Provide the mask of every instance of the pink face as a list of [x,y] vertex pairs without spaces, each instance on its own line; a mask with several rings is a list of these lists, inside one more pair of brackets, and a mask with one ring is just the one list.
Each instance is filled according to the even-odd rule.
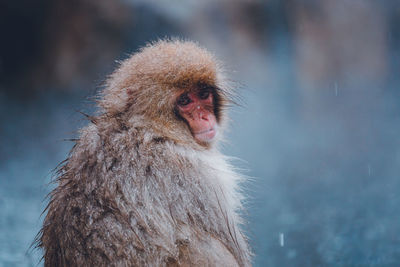
[[211,89],[205,88],[207,89],[201,89],[195,92],[185,93],[181,94],[178,98],[177,103],[177,108],[180,115],[182,117],[186,120],[194,137],[198,142],[205,143],[209,142],[215,137],[217,129],[216,128],[216,118],[214,112],[214,102],[213,95]]

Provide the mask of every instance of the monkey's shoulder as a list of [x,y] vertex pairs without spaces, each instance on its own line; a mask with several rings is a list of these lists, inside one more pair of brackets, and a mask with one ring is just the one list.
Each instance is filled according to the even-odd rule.
[[193,177],[199,180],[217,180],[229,192],[233,192],[237,182],[241,178],[228,163],[225,157],[216,150],[202,151],[189,148],[153,131],[149,125],[139,123],[123,129],[98,125],[90,125],[82,129],[80,139],[74,147],[68,160],[68,169],[82,177],[88,177],[88,182],[93,179],[100,180],[133,179],[140,181],[149,177],[153,179],[164,177]]

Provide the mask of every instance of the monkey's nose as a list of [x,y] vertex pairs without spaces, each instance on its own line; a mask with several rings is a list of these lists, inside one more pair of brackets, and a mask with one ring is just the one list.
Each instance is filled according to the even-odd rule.
[[200,119],[205,121],[209,121],[210,119],[210,115],[206,112],[201,112],[200,115]]

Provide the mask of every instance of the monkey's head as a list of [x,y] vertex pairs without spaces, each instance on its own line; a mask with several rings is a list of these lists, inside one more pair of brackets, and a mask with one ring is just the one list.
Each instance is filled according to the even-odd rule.
[[219,64],[209,52],[192,42],[175,40],[171,41],[161,41],[148,45],[126,60],[122,62],[120,67],[111,76],[100,100],[100,105],[108,116],[115,116],[127,121],[141,119],[153,124],[153,129],[162,136],[173,140],[178,143],[190,144],[197,148],[209,148],[214,142],[224,120],[224,108],[229,101],[230,89],[226,86]]

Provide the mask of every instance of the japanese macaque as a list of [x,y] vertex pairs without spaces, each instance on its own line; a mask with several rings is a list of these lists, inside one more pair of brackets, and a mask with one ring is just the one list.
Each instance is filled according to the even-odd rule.
[[91,123],[80,131],[80,135],[68,158],[58,170],[58,185],[51,194],[43,227],[38,236],[38,246],[44,249],[44,266],[251,266],[251,254],[245,237],[240,229],[241,219],[238,213],[241,208],[242,196],[238,189],[238,183],[243,179],[229,164],[227,158],[218,151],[216,144],[221,138],[221,131],[226,121],[226,108],[230,101],[232,93],[223,76],[220,65],[209,52],[190,41],[169,40],[157,42],[147,46],[121,63],[120,67],[110,76],[98,100],[99,108],[98,114],[90,118]]

